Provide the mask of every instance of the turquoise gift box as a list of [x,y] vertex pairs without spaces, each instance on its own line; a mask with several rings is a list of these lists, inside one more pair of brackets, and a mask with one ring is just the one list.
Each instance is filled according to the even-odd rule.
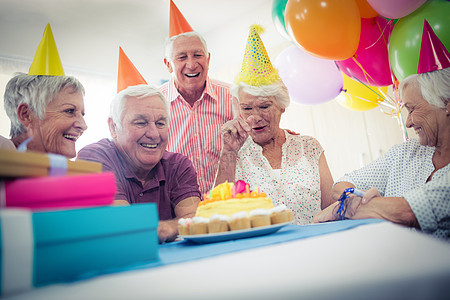
[[25,291],[37,287],[59,282],[69,282],[106,273],[119,271],[125,267],[159,260],[157,228],[158,224],[158,216],[156,203],[144,203],[127,206],[111,206],[65,210],[33,212],[27,209],[0,209],[1,248],[0,273],[1,278],[0,295],[3,296]]

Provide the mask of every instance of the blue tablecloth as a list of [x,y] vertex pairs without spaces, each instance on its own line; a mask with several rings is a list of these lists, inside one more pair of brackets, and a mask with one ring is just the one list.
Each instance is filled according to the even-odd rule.
[[287,225],[275,233],[261,236],[204,244],[200,244],[184,241],[178,241],[160,245],[159,250],[160,260],[154,262],[141,264],[119,269],[110,269],[102,272],[102,274],[96,273],[85,274],[79,280],[87,279],[104,274],[143,269],[190,261],[233,252],[280,243],[342,231],[363,225],[382,222],[386,222],[378,219],[364,219],[362,220],[348,220],[306,225]]
[[317,224],[305,225],[301,226],[297,225],[289,225],[272,234],[261,236],[221,242],[204,244],[196,244],[191,242],[179,241],[161,245],[159,251],[160,257],[160,261],[142,265],[132,268],[135,269],[147,268],[199,259],[243,250],[301,239],[346,230],[362,225],[383,222],[383,220],[375,219],[366,219],[362,220],[347,220]]

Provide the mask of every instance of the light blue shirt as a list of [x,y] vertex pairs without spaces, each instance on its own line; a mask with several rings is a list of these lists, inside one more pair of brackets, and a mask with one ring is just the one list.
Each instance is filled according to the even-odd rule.
[[347,181],[353,183],[358,189],[367,190],[374,187],[377,188],[381,195],[385,197],[402,197],[406,199],[415,215],[421,227],[422,231],[432,234],[437,237],[446,239],[450,239],[450,164],[435,172],[431,180],[427,182],[428,178],[435,169],[432,160],[435,149],[434,147],[424,146],[420,145],[417,139],[410,139],[402,144],[393,146],[386,154],[375,161],[360,169],[347,174],[336,182]]

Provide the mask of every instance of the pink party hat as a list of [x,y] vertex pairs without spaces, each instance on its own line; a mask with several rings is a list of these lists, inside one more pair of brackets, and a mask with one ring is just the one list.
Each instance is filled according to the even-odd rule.
[[418,74],[444,69],[450,67],[450,55],[446,48],[436,35],[425,18],[424,23],[423,32],[419,59],[418,70]]

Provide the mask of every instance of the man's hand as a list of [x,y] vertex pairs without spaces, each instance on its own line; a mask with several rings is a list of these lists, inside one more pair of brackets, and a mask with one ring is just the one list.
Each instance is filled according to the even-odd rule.
[[178,219],[183,218],[190,218],[194,216],[197,208],[201,198],[195,197],[189,197],[179,202],[175,208],[175,212],[176,218],[171,220],[165,220],[159,222],[157,231],[158,233],[159,242],[161,243],[174,241],[178,234]]
[[160,221],[158,225],[157,231],[159,240],[159,244],[160,243],[170,242],[175,240],[178,234],[178,220],[168,220],[166,221]]

